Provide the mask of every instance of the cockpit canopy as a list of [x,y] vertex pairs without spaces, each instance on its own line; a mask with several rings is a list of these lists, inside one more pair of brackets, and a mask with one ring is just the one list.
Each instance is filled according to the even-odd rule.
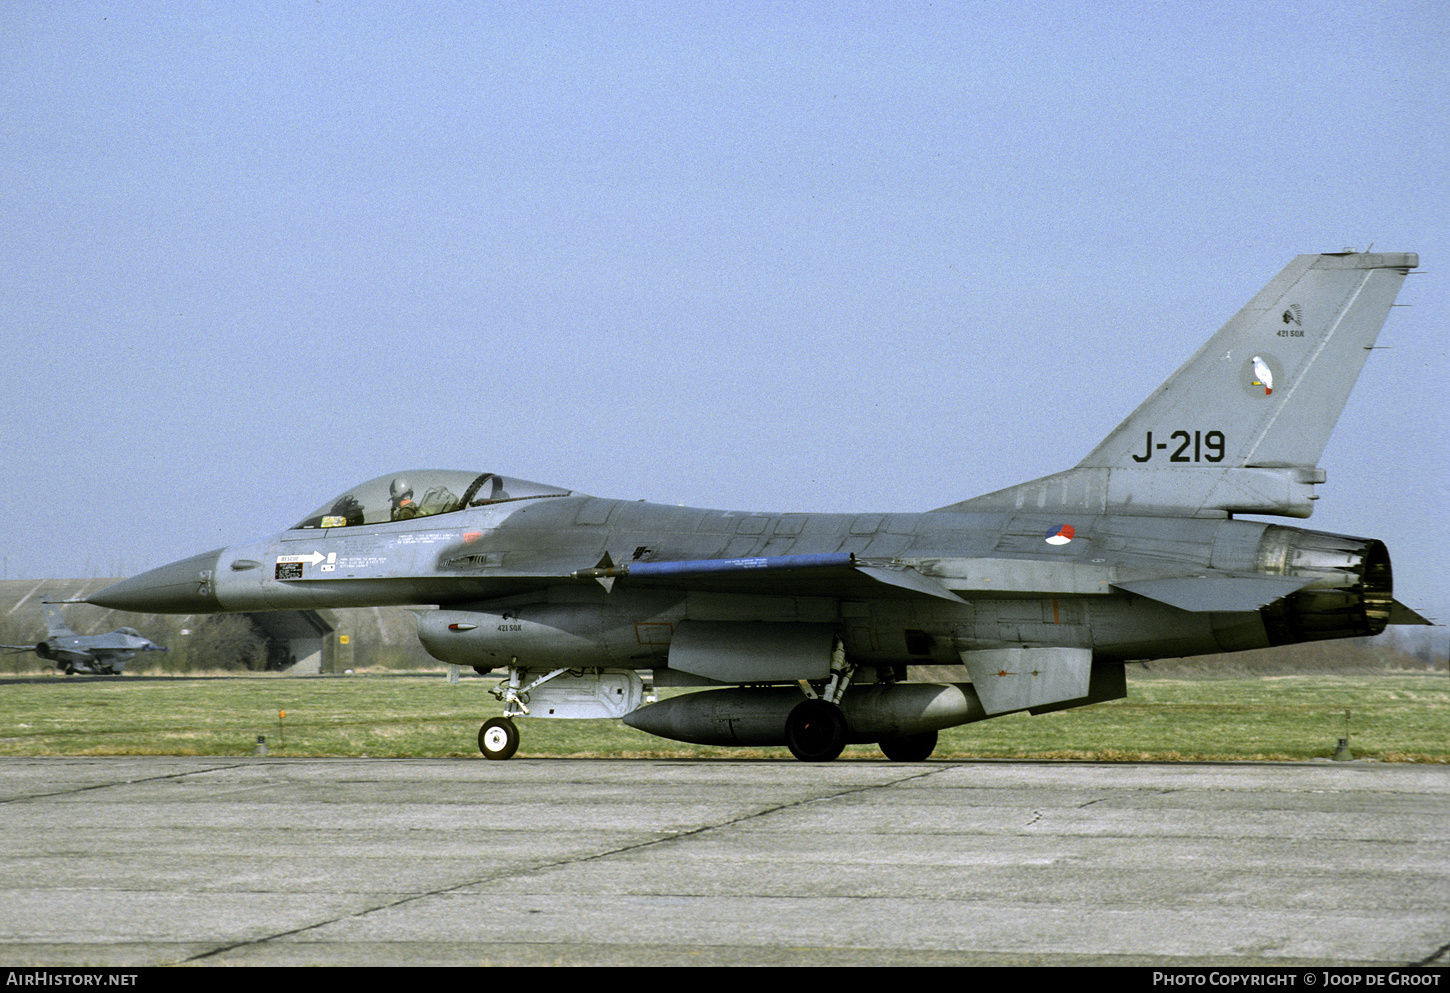
[[520,499],[569,495],[572,491],[518,479],[463,470],[417,470],[383,475],[357,486],[332,500],[295,525],[294,529],[331,528],[390,522],[449,513],[467,508]]

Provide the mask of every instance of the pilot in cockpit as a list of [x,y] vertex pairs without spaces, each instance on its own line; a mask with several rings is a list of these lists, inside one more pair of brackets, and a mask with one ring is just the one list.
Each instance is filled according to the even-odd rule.
[[413,498],[413,490],[404,478],[399,477],[393,479],[390,485],[390,494],[392,507],[391,514],[391,521],[397,521],[411,519],[419,515],[419,509]]

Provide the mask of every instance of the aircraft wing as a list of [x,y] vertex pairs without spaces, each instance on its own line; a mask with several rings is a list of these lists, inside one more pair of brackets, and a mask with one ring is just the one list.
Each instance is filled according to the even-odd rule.
[[[617,566],[603,562],[599,566],[574,573],[574,578],[594,578],[609,588],[615,580],[628,577],[632,585],[720,592],[778,593],[795,595],[933,597],[961,604],[967,602],[934,578],[909,568],[844,552],[818,555],[789,555],[748,558],[629,563]],[[1223,573],[1113,582],[1113,587],[1191,612],[1253,612],[1312,583],[1314,578],[1227,574]]]
[[609,589],[616,580],[627,577],[632,585],[688,589],[692,591],[835,596],[856,594],[864,596],[936,597],[958,603],[965,602],[937,581],[912,569],[857,558],[852,552],[820,554],[654,562],[643,561],[614,565],[607,558],[595,567],[574,572],[573,578],[593,578]]

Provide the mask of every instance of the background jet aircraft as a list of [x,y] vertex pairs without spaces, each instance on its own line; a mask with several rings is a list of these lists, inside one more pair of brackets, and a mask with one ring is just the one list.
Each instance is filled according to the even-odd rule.
[[55,663],[57,668],[68,674],[120,675],[125,665],[139,652],[167,650],[142,636],[132,627],[123,627],[106,634],[83,636],[72,631],[62,617],[57,606],[46,603],[43,607],[47,622],[47,638],[34,645],[5,645],[0,647],[15,652],[25,651],[34,652],[42,658]]
[[[926,513],[807,514],[718,511],[607,499],[487,473],[420,471],[381,476],[340,495],[273,538],[211,551],[123,581],[89,598],[116,609],[185,613],[432,603],[440,609],[419,612],[419,637],[440,661],[506,673],[496,692],[505,714],[482,725],[478,746],[487,757],[508,758],[519,745],[515,716],[620,717],[632,726],[673,739],[721,745],[786,745],[802,760],[831,760],[849,743],[877,742],[893,760],[920,760],[932,753],[939,729],[1008,713],[1073,708],[1126,695],[1123,663],[1380,633],[1388,624],[1421,620],[1393,600],[1390,555],[1380,541],[1241,519],[1246,514],[1308,518],[1325,476],[1317,461],[1415,255],[1343,253],[1298,256],[1075,468]],[[961,665],[968,682],[906,682],[909,664]],[[639,670],[653,670],[655,685],[703,688],[643,708]]]

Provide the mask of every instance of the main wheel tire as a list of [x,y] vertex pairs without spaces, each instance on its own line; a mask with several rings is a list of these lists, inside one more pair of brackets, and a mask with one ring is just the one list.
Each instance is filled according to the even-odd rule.
[[889,760],[899,762],[918,762],[926,760],[935,749],[938,739],[937,731],[930,731],[919,734],[900,737],[881,741],[879,745],[883,753]]
[[786,743],[793,755],[801,761],[816,762],[830,762],[840,755],[846,743],[847,723],[844,714],[838,706],[819,699],[804,701],[793,708],[786,721]]
[[486,758],[496,760],[506,760],[515,754],[519,743],[520,736],[516,725],[509,717],[489,719],[482,726],[478,735],[478,743],[480,751]]

